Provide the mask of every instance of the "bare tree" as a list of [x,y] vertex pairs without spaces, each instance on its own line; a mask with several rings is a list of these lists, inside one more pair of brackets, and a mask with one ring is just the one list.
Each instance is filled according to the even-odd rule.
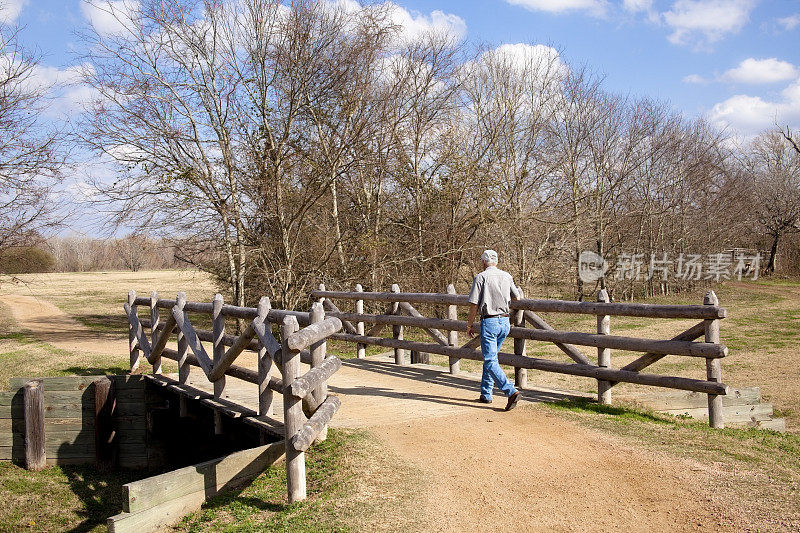
[[54,199],[53,190],[60,181],[65,158],[62,134],[43,125],[41,115],[48,102],[47,89],[36,78],[37,58],[18,43],[18,29],[2,25],[0,29],[0,250],[15,246],[29,245],[42,238],[44,232],[60,225],[64,218],[63,206]]
[[754,204],[752,208],[756,215],[758,221],[771,240],[769,260],[765,268],[767,273],[774,273],[776,266],[776,256],[780,240],[785,236],[800,230],[800,154],[784,142],[786,136],[770,130],[755,139],[744,161],[745,167],[752,181]]

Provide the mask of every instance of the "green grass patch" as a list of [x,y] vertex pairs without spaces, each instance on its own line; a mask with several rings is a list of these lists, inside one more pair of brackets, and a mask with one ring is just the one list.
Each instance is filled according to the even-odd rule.
[[[289,505],[287,501],[285,465],[281,463],[268,469],[243,491],[219,496],[205,503],[202,510],[187,517],[175,529],[188,532],[247,532],[280,531],[305,532],[370,530],[369,524],[380,522],[383,511],[388,511],[386,493],[375,489],[388,482],[394,490],[406,491],[407,473],[392,472],[394,465],[387,464],[384,450],[382,454],[370,434],[363,431],[329,429],[327,440],[311,447],[306,453],[307,500]],[[361,493],[364,484],[369,484],[370,495],[367,499]]]
[[42,531],[105,531],[105,518],[122,511],[122,485],[142,476],[140,472],[126,470],[110,473],[101,473],[91,465],[51,467],[39,472],[31,472],[7,462],[0,462],[0,497],[5,502],[0,508],[0,531],[19,531],[23,530]]

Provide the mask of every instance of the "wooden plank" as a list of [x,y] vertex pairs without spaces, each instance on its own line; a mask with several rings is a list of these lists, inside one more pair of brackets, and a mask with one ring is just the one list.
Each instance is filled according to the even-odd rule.
[[355,300],[360,299],[372,301],[391,302],[400,302],[442,304],[468,305],[467,299],[467,295],[454,295],[434,293],[419,293],[387,292],[365,292],[329,291],[322,291],[316,290],[311,292],[312,297],[317,298],[323,297],[328,298],[344,299]]
[[[458,357],[449,357],[449,374],[456,375],[460,373],[460,362]],[[453,321],[458,321],[458,309],[456,305],[448,305],[447,310],[447,319]],[[452,347],[458,347],[458,332],[455,330],[448,330],[448,345]],[[453,284],[448,284],[446,290],[447,294],[454,295],[457,293]],[[471,339],[464,347],[473,348],[478,345],[468,346],[475,339]]]
[[[136,371],[140,364],[141,356],[137,338],[134,329],[134,325],[128,320],[129,344],[129,354],[130,368],[131,372]],[[137,307],[135,303],[136,299],[136,293],[132,289],[128,294],[127,302],[133,314],[137,315]]]
[[257,412],[245,407],[225,399],[212,397],[199,400],[199,403],[213,409],[214,411],[232,418],[239,418],[247,416],[256,416]]
[[[89,450],[84,455],[91,455],[94,459],[94,431],[90,428],[89,430],[83,429],[68,431],[64,430],[57,432],[45,433],[43,445],[49,451],[53,450],[57,451],[61,446],[68,445],[80,445],[83,451]],[[0,433],[0,446],[23,446],[25,437],[24,432]]]
[[242,421],[247,424],[257,428],[277,438],[283,439],[285,435],[285,427],[282,421],[276,419],[270,416],[264,415],[258,416],[242,417]]
[[223,377],[227,370],[255,336],[256,333],[252,322],[237,339],[235,343],[222,355],[219,361],[215,362],[212,370],[208,377],[209,381],[216,381]]
[[[723,383],[714,383],[706,381],[679,377],[644,374],[614,369],[603,369],[590,365],[564,363],[529,357],[523,357],[501,352],[498,356],[500,364],[586,377],[604,379],[610,381],[620,381],[660,387],[697,391],[707,393],[711,392],[721,395],[727,394],[728,386]],[[449,356],[455,356],[468,359],[483,360],[479,351],[387,338],[356,336],[338,332],[330,337],[334,339],[355,342],[360,342],[393,348],[397,346],[412,349],[417,349]]]
[[[723,407],[722,412],[724,423],[743,423],[753,421],[761,421],[770,419],[773,414],[773,405],[766,403],[754,405],[735,405]],[[659,411],[666,414],[670,414],[676,416],[688,416],[700,420],[708,421],[709,419],[707,406],[702,408],[673,409]]]
[[341,360],[335,356],[330,356],[323,361],[319,366],[311,369],[305,374],[292,382],[291,387],[291,394],[299,398],[303,398],[333,375],[341,366]]
[[[515,387],[520,388],[527,388],[527,369],[519,367],[514,367],[514,371]],[[516,327],[524,328],[525,324],[524,311],[517,310],[512,312],[510,317],[511,323]],[[525,356],[525,348],[526,340],[515,338],[513,342],[514,355]],[[523,291],[517,288],[512,286],[512,291],[511,298],[513,302],[524,297]]]
[[197,336],[193,327],[186,318],[184,313],[179,308],[173,308],[171,312],[175,318],[176,323],[183,333],[189,347],[192,351],[198,364],[208,376],[210,372],[213,364]]
[[[225,354],[225,347],[221,340],[225,335],[225,316],[220,313],[224,304],[222,294],[216,293],[212,301],[212,319],[213,345],[212,356],[213,366],[205,373],[210,377],[213,372],[213,367],[220,364]],[[213,380],[213,387],[214,397],[218,399],[222,398],[225,394],[226,379],[223,374]],[[214,426],[216,435],[221,435],[223,432],[221,414],[219,410],[214,410]]]
[[116,403],[114,382],[107,378],[100,378],[94,382],[94,395],[95,415],[94,436],[96,464],[102,471],[114,468],[118,455],[116,446],[117,442],[114,426],[115,408]]
[[[351,334],[364,335],[365,331],[365,325],[362,320],[357,321],[355,331],[350,331],[346,325],[347,321],[343,321],[346,331]],[[357,344],[356,352],[356,356],[358,359],[362,359],[366,357],[366,345],[362,344]],[[360,299],[356,300],[354,305],[356,314],[364,314],[364,301]],[[363,292],[363,288],[361,284],[355,284],[355,292]],[[332,303],[328,298],[323,301]]]
[[[435,341],[444,346],[448,345],[448,340],[442,332],[435,328],[427,327],[421,328],[432,337]],[[425,318],[422,314],[417,311],[409,302],[400,302],[399,307],[410,316],[418,318]]]
[[[318,406],[328,396],[327,387],[327,380],[321,379],[303,395],[303,408],[305,416],[311,416]],[[309,350],[312,359],[311,368],[313,370],[318,368],[324,363],[327,353],[327,344],[326,339],[321,339],[309,345]],[[325,318],[325,312],[322,302],[314,302],[309,313],[310,319],[312,325],[321,323]],[[317,434],[319,443],[323,441],[327,438],[327,427]],[[320,288],[324,290],[324,284],[320,284]]]
[[[722,399],[719,395],[713,394],[708,394],[708,415],[709,425],[713,428],[722,429],[724,426],[724,420]],[[719,345],[720,337],[719,320],[714,319],[710,320],[704,320],[705,326],[705,342],[714,345]],[[721,372],[721,364],[718,359],[714,359],[706,357],[707,381],[719,383],[722,381]],[[705,295],[704,302],[704,306],[715,307],[718,305],[718,300],[716,295],[713,290]]]
[[511,309],[520,309],[538,312],[549,312],[577,314],[644,317],[651,318],[678,318],[689,319],[726,318],[726,309],[715,306],[691,305],[675,305],[628,303],[598,303],[587,301],[582,302],[558,300],[540,300],[526,299],[511,303]]
[[323,340],[342,329],[342,323],[340,319],[333,317],[329,317],[320,322],[311,324],[304,328],[293,334],[286,340],[286,344],[289,350],[293,352],[298,352],[315,343]]
[[[558,300],[522,299],[511,303],[511,308],[540,312],[553,312],[577,314],[631,316],[659,318],[724,318],[727,310],[715,306],[643,304],[625,303],[611,303],[603,304],[591,302],[581,302]],[[467,295],[440,294],[435,293],[372,292],[317,291],[310,292],[313,297],[337,298],[355,300],[360,299],[373,301],[445,304],[467,306]]]
[[[224,304],[221,309],[221,315],[228,317],[253,320],[257,315],[257,308],[235,306],[227,304]],[[308,313],[303,312],[272,309],[268,316],[268,321],[277,324],[281,323],[284,317],[289,316],[294,316],[300,325],[305,325],[309,324],[309,320]],[[213,304],[204,302],[186,302],[184,308],[186,312],[209,314],[213,313]],[[157,304],[159,308],[172,309],[176,304],[176,300],[160,299]],[[133,302],[138,305],[149,305],[149,298],[137,297]]]
[[[296,450],[290,443],[290,439],[301,429],[304,419],[302,408],[302,401],[292,395],[288,387],[286,387],[283,394],[285,435],[286,433],[285,446],[288,500],[290,504],[304,500],[306,497],[305,454]],[[292,353],[286,340],[300,328],[297,322],[293,317],[286,317],[281,327],[282,346],[281,350],[284,355],[283,368],[283,379],[285,383],[292,383],[299,376],[300,366],[300,356],[296,353]]]
[[[340,309],[331,301],[327,299],[323,299],[322,303],[325,310],[331,313],[341,313]],[[354,326],[351,322],[346,320],[342,320],[342,327],[349,333],[356,334],[358,333],[357,326]],[[363,301],[362,306],[363,308]]]
[[522,338],[533,340],[622,350],[629,351],[687,356],[707,358],[721,358],[727,356],[728,348],[717,343],[663,340],[629,337],[549,330],[520,328],[512,327],[509,336],[516,338]]
[[[65,376],[43,377],[39,376],[33,377],[14,377],[9,379],[9,389],[12,391],[19,389],[28,381],[35,379],[42,380],[48,395],[57,391],[61,392],[68,391],[80,391],[91,387],[91,384],[99,377],[96,375],[90,375],[86,376]],[[141,388],[143,379],[141,375],[120,374],[106,376],[115,381],[116,390],[120,393],[124,390],[132,389],[136,390]],[[0,391],[1,398],[4,391]]]
[[160,362],[161,355],[166,346],[169,339],[176,325],[175,317],[171,314],[170,314],[165,325],[161,326],[156,325],[156,331],[160,330],[160,334],[158,337],[157,342],[153,347],[151,352],[148,357],[148,362],[154,365],[154,374],[161,374],[159,360]]
[[[644,395],[639,394],[625,398],[657,411],[666,410],[674,410],[700,408],[707,408],[707,398],[705,394],[688,391],[662,391],[664,392]],[[728,394],[722,397],[723,406],[750,405],[761,403],[761,393],[759,387],[731,389]]]
[[132,327],[132,331],[135,337],[139,347],[146,357],[149,357],[151,350],[150,344],[143,330],[142,326],[134,309],[126,303],[123,306],[123,307],[128,317],[129,322]]
[[253,326],[257,336],[261,344],[269,353],[270,357],[275,358],[280,350],[280,344],[275,338],[262,317],[261,318],[257,317],[253,322]]
[[[401,346],[396,346],[394,349],[395,364],[401,366],[405,366],[405,351]],[[399,324],[393,324],[392,329],[392,335],[395,340],[404,340],[404,335],[403,326]],[[393,305],[390,318],[409,318],[413,319],[413,317],[399,317],[399,302],[403,300],[399,300],[393,304]],[[395,294],[400,293],[400,287],[397,283],[391,285],[391,291]]]
[[[605,405],[610,405],[612,401],[611,398],[611,383],[604,380],[598,380],[598,403]],[[611,367],[611,352],[609,348],[601,347],[597,349],[597,363],[599,367],[606,368]],[[596,317],[597,325],[597,335],[610,335],[610,315],[599,315]],[[597,295],[597,302],[606,303],[610,301],[609,296],[606,290],[602,288]]]
[[[665,354],[646,353],[623,367],[622,370],[633,371],[640,371],[663,358]],[[692,341],[699,337],[703,336],[705,332],[705,324],[702,322],[671,338],[672,341]],[[616,385],[613,382],[611,386]]]
[[45,421],[44,388],[42,381],[34,380],[27,382],[23,388],[24,436],[25,469],[36,471],[41,471],[46,465],[45,436]]
[[[157,291],[152,291],[150,300],[151,336],[151,341],[153,349],[147,361],[153,365],[153,374],[161,374],[162,370],[161,359],[160,355],[164,348],[171,332],[174,327],[174,323],[170,324],[165,325],[165,329],[159,337],[157,329],[160,323],[160,317],[159,310],[157,306],[158,298]],[[174,319],[168,321],[173,323]]]
[[316,411],[302,427],[300,430],[291,437],[291,444],[296,451],[303,452],[309,448],[316,438],[318,434],[324,430],[334,415],[341,405],[340,400],[335,396],[328,396],[322,403]]
[[212,491],[212,495],[221,490],[233,479],[245,477],[254,478],[283,456],[284,444],[280,442],[237,452],[215,459],[127,484],[123,486],[123,510],[131,514],[158,506],[168,501],[196,492]]
[[[554,344],[572,359],[579,364],[592,364],[590,360],[576,347],[570,344],[555,342]],[[538,315],[531,311],[525,311],[524,314],[525,319],[535,327],[543,330],[552,331],[555,329]]]

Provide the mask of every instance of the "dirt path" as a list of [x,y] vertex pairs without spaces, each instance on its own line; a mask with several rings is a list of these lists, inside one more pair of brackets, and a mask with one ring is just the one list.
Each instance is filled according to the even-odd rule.
[[99,354],[119,354],[123,358],[128,351],[127,338],[120,334],[101,334],[87,328],[82,324],[66,314],[53,304],[35,296],[5,293],[0,295],[0,301],[10,309],[12,316],[19,327],[30,332],[40,340],[60,349],[76,352]]
[[[723,509],[703,484],[704,475],[689,462],[651,454],[524,404],[510,413],[501,411],[505,399],[498,397],[491,407],[474,403],[478,388],[475,376],[452,377],[432,366],[397,367],[387,357],[360,361],[348,361],[329,386],[344,402],[335,419],[335,426],[368,427],[400,458],[422,474],[423,490],[420,522],[426,531],[609,531],[613,530],[648,531],[740,530],[738,520]],[[127,340],[120,335],[102,339],[48,302],[31,296],[3,294],[0,299],[9,306],[17,323],[51,345],[73,351],[127,354]],[[252,390],[243,384],[231,387],[230,395],[245,404],[256,398]],[[526,391],[529,400],[547,400],[557,396],[556,390]]]
[[424,529],[430,531],[709,531],[742,531],[739,520],[714,499],[691,463],[651,454],[529,407],[521,407],[512,412],[478,411],[453,417],[423,420],[374,428],[379,437],[400,456],[426,475]]

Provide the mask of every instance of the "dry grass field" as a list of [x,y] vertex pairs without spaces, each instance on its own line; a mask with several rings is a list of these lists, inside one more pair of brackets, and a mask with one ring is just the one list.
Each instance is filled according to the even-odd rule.
[[[641,531],[713,529],[724,531],[792,531],[800,527],[800,383],[795,361],[800,344],[800,282],[772,280],[729,284],[717,288],[721,305],[728,308],[728,318],[722,321],[722,341],[730,347],[730,356],[723,361],[723,380],[733,386],[758,386],[787,420],[790,433],[783,435],[757,430],[709,430],[705,424],[653,414],[623,403],[610,408],[578,402],[524,406],[512,419],[478,414],[429,424],[405,424],[363,431],[336,430],[327,444],[309,452],[309,501],[287,506],[282,467],[270,469],[241,494],[215,499],[176,528],[181,531],[215,531],[446,530],[449,524],[480,519],[482,505],[504,510],[503,483],[494,480],[482,495],[470,488],[485,444],[503,457],[529,461],[543,476],[524,480],[526,493],[535,493],[543,505],[555,504],[559,510],[551,516],[542,507],[527,525],[559,530],[610,530],[626,522]],[[155,289],[165,298],[186,290],[190,300],[210,300],[216,289],[208,276],[191,271],[78,273],[23,276],[20,283],[0,278],[0,384],[15,376],[127,372],[127,334],[121,306],[130,288],[145,296]],[[120,485],[138,474],[127,472],[102,477],[91,468],[50,468],[37,475],[8,464],[0,466],[0,530],[85,531],[102,530],[103,519],[119,510]],[[612,317],[611,332],[663,339],[691,326],[692,322]],[[594,494],[609,483],[590,475],[603,469],[619,478],[609,498],[626,515],[586,516],[588,504],[603,506]],[[587,391],[597,390],[594,380],[530,371],[528,384]],[[668,357],[652,367],[650,371],[704,378],[704,364],[691,358]],[[545,316],[555,328],[593,331],[595,317]],[[566,360],[555,347],[529,343],[527,353]],[[701,303],[701,292],[654,300],[660,303]],[[454,455],[448,438],[450,424],[459,424],[460,453]],[[537,436],[534,448],[506,445],[527,435]],[[652,483],[670,485],[669,494],[644,495]],[[622,384],[614,389],[617,398],[644,388]],[[614,352],[614,367],[626,363],[633,355]],[[353,356],[353,347],[338,345],[331,348],[345,356]],[[497,429],[490,437],[480,425],[488,423]],[[461,362],[466,370],[478,370],[472,361]],[[441,468],[450,473],[442,485]],[[566,471],[578,481],[562,479]],[[687,501],[675,508],[670,501]]]

